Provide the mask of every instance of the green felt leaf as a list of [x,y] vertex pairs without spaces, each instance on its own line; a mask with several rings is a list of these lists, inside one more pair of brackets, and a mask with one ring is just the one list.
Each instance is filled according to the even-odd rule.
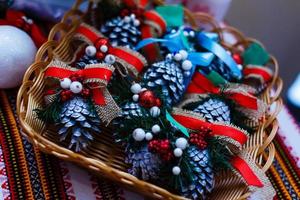
[[212,81],[213,84],[217,86],[226,84],[227,82],[220,74],[214,71],[211,71],[207,76],[207,78],[211,81]]
[[184,10],[182,6],[183,5],[167,5],[165,6],[160,6],[156,7],[156,11],[163,17],[166,22],[168,27],[178,27],[183,25],[184,23]]
[[254,42],[247,48],[243,54],[243,59],[244,63],[242,64],[246,65],[250,64],[255,65],[265,65],[268,61],[270,58],[270,56],[266,50],[259,44]]

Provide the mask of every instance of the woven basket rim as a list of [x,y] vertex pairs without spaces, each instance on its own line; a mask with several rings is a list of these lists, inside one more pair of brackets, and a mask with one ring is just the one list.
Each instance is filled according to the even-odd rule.
[[[111,167],[99,160],[96,160],[74,152],[47,139],[42,134],[35,131],[26,120],[26,115],[31,107],[30,98],[40,92],[33,89],[33,85],[41,82],[43,78],[43,68],[47,65],[49,61],[45,60],[45,54],[49,57],[61,53],[60,49],[71,40],[69,40],[74,31],[81,21],[77,15],[82,13],[78,12],[78,7],[84,0],[77,0],[71,10],[67,12],[61,22],[55,25],[49,34],[48,41],[39,50],[36,57],[35,63],[31,65],[25,74],[22,85],[19,90],[17,100],[17,111],[22,128],[24,129],[23,134],[36,146],[42,151],[48,153],[52,154],[62,159],[74,162],[98,173],[104,174],[113,180],[117,181],[130,188],[135,187],[140,191],[151,197],[159,199],[185,199],[185,198],[171,193],[164,189],[150,183],[140,180],[133,176],[127,173]],[[282,81],[278,76],[278,64],[275,58],[271,56],[270,64],[274,66],[274,76],[272,81],[266,90],[263,99],[268,105],[275,104],[276,106],[273,112],[266,116],[258,131],[259,137],[265,137],[263,143],[252,145],[247,144],[245,148],[247,148],[249,152],[256,160],[260,160],[259,166],[263,168],[264,173],[270,167],[274,158],[275,149],[272,143],[278,128],[278,123],[276,119],[282,105],[282,101],[280,98],[280,93],[282,89]],[[239,38],[237,43],[233,46],[236,50],[238,46],[247,44],[253,40],[246,37],[236,29],[231,27],[220,28],[217,23],[213,21],[211,16],[203,13],[197,13],[192,16],[196,19],[200,18],[204,21],[212,21],[211,26],[217,34],[222,38],[224,32],[228,32],[234,34]],[[245,188],[236,198],[246,198],[250,193]],[[54,39],[57,32],[64,36],[59,40]],[[77,17],[72,21],[68,23],[68,18],[74,15]],[[266,162],[262,165],[261,157],[265,157]],[[270,94],[273,89],[275,91],[273,95]],[[264,133],[269,129],[269,134]],[[157,4],[163,3],[159,0]],[[233,48],[228,45],[228,49]],[[151,191],[151,195],[146,193]]]

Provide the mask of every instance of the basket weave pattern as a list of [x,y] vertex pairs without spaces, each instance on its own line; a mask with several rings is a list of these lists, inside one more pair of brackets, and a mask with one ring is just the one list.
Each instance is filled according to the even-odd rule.
[[[61,22],[55,25],[52,29],[49,35],[48,40],[39,50],[36,56],[35,63],[31,65],[24,76],[23,83],[19,91],[17,101],[17,112],[26,137],[36,146],[42,151],[56,156],[62,159],[74,162],[102,176],[104,176],[118,183],[123,186],[155,199],[185,199],[157,186],[140,180],[130,174],[126,173],[127,167],[124,161],[124,154],[121,148],[114,143],[109,128],[103,129],[102,134],[96,137],[92,144],[82,152],[76,153],[64,147],[55,136],[55,129],[50,128],[43,122],[38,120],[33,110],[43,105],[44,80],[44,76],[43,72],[45,68],[54,57],[59,58],[64,61],[68,60],[74,55],[74,50],[70,44],[74,32],[86,13],[79,11],[79,6],[83,0],[78,0],[74,5],[71,10],[67,12]],[[261,95],[261,99],[268,105],[276,105],[264,118],[257,132],[250,137],[244,147],[265,173],[271,165],[275,154],[275,148],[272,142],[278,128],[278,124],[276,117],[281,108],[282,102],[279,97],[282,89],[282,82],[278,75],[278,64],[275,58],[271,57],[269,65],[274,67],[274,77],[265,92]],[[186,10],[186,18],[193,27],[200,23],[207,24],[220,36],[222,45],[233,52],[241,52],[253,40],[245,37],[238,31],[232,27],[220,28],[213,18],[203,13],[192,13]],[[216,176],[216,184],[214,190],[209,197],[209,199],[246,199],[250,194],[247,188],[238,177],[231,173],[223,171]],[[225,33],[234,37],[236,41],[234,44],[228,44],[223,39]],[[157,4],[161,4],[161,1],[156,1]]]

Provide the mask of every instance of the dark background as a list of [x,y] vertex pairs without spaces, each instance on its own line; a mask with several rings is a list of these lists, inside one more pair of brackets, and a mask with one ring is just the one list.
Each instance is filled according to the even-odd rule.
[[230,8],[225,19],[230,25],[238,28],[248,36],[253,37],[261,41],[272,54],[278,59],[280,67],[280,75],[284,81],[284,93],[300,71],[300,1],[296,0],[233,0]]

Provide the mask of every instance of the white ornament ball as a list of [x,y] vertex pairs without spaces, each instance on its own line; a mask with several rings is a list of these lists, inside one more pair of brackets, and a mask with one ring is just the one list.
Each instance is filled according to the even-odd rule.
[[241,71],[243,69],[243,65],[239,64],[237,66]]
[[172,169],[172,173],[175,175],[179,175],[181,172],[181,171],[180,167],[176,166],[175,165]]
[[152,126],[151,130],[152,132],[152,133],[156,134],[160,132],[161,130],[160,126],[156,124],[157,125]]
[[179,148],[175,148],[173,152],[175,157],[181,157],[183,153],[182,149]]
[[97,50],[94,46],[90,45],[86,47],[85,51],[86,55],[88,55],[90,57],[94,57],[97,51]]
[[157,117],[160,115],[160,111],[161,112],[159,107],[155,106],[153,106],[150,110],[150,115],[153,117]]
[[129,23],[131,20],[131,19],[129,16],[125,16],[123,20],[124,20],[125,23]]
[[132,135],[134,139],[134,140],[139,141],[143,141],[144,140],[146,135],[145,131],[141,128],[138,128],[134,130]]
[[174,59],[177,61],[181,61],[182,59],[182,55],[180,53],[176,53],[174,56]]
[[35,57],[36,51],[36,47],[34,43],[27,33],[15,27],[3,25],[4,26],[0,26],[0,88],[10,88],[15,87],[21,84],[23,76],[26,70],[33,62]]
[[142,88],[140,84],[136,83],[134,83],[131,87],[130,89],[132,93],[137,94],[139,94],[141,92]]
[[191,69],[192,68],[192,64],[191,61],[187,60],[186,60],[182,62],[182,69],[185,71],[187,71]]
[[186,139],[182,137],[181,137],[177,139],[176,138],[175,145],[176,147],[181,149],[184,150],[187,146],[188,143]]
[[60,83],[61,88],[65,89],[69,89],[72,82],[69,78],[65,78],[61,80]]
[[147,132],[145,136],[146,140],[149,141],[153,139],[153,134],[151,132]]
[[138,94],[134,94],[132,97],[133,101],[136,102],[139,100],[139,95]]
[[102,45],[100,46],[100,50],[102,53],[106,53],[108,50],[108,46],[106,45]]
[[72,82],[70,86],[70,90],[75,94],[77,94],[81,92],[83,88],[83,86],[80,82],[76,81],[73,81],[75,82]]
[[180,54],[181,54],[183,60],[187,59],[188,55],[188,52],[184,50],[180,50],[179,53]]
[[108,54],[107,56],[106,54],[104,61],[108,64],[114,64],[116,60],[115,56],[110,54]]
[[140,21],[137,19],[135,19],[133,23],[135,27],[136,25],[136,27],[139,26],[140,26]]

